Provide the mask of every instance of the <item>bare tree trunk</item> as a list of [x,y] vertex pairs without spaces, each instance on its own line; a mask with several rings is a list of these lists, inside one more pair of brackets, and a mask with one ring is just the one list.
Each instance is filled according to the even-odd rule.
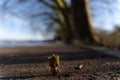
[[65,32],[66,38],[65,36],[66,40],[65,38],[65,43],[67,43],[71,44],[72,42],[73,37],[71,27],[72,26],[70,22],[70,16],[68,12],[63,12],[64,19],[65,23]]
[[90,22],[92,22],[90,14],[90,10],[88,4],[88,0],[71,0],[73,14],[74,22],[75,27],[76,31],[77,38],[80,38],[81,40],[95,43],[99,43],[99,38],[96,34],[92,26],[92,23]]

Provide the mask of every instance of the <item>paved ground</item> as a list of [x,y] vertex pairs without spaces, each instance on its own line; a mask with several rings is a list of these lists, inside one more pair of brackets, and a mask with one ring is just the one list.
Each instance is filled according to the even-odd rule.
[[91,46],[82,46],[85,48],[97,51],[100,51],[106,54],[114,56],[120,58],[120,50],[118,49],[111,49],[103,47],[99,47]]
[[[0,48],[0,80],[120,80],[120,59],[117,57],[106,54],[104,52],[91,49],[83,47],[79,47],[62,45],[50,45],[48,46],[40,46],[22,47],[4,48]],[[59,75],[57,76],[52,76],[50,72],[50,67],[49,69],[47,58],[52,52],[56,52],[59,56],[60,54],[61,62],[61,71]],[[83,68],[81,69],[78,68],[79,65],[83,64]]]

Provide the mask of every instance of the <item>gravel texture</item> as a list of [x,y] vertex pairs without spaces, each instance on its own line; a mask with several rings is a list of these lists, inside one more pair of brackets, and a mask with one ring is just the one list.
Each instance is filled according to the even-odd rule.
[[[44,45],[44,47],[45,48],[37,46],[39,47],[28,47],[4,48],[0,48],[0,80],[120,80],[120,59],[116,57],[111,56],[98,51],[91,50],[79,47],[69,46],[47,46],[47,49]],[[57,75],[55,76],[51,75],[50,69],[47,58],[49,57],[52,52],[56,52],[60,57],[61,63],[60,61],[60,66],[61,72]],[[83,65],[82,68],[79,68],[80,65]],[[57,47],[57,51],[56,49]]]

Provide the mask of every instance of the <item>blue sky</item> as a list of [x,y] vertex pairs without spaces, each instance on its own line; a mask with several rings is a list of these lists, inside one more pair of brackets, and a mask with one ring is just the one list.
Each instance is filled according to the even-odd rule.
[[[9,0],[10,1],[4,6],[3,7],[4,2],[8,0],[0,0],[0,40],[28,40],[30,39],[35,40],[35,39],[39,40],[43,40],[47,38],[48,38],[48,36],[44,34],[45,26],[44,22],[41,17],[30,18],[33,16],[42,12],[49,11],[49,10],[44,7],[42,7],[44,6],[36,1],[38,0],[27,0],[30,2],[28,3],[27,1],[23,3],[18,3],[19,0]],[[109,2],[109,4],[106,4],[101,1],[103,0],[89,0],[91,11],[91,15],[94,17],[92,17],[94,29],[95,28],[103,30],[112,31],[115,25],[120,25],[120,0],[105,0]],[[32,32],[30,26],[36,27],[36,30],[40,31],[37,33]],[[40,29],[37,28],[39,27]]]
[[[92,15],[94,15],[93,19],[92,17],[93,21],[93,24],[95,28],[101,29],[109,31],[113,31],[114,27],[114,26],[119,25],[120,25],[120,0],[88,0],[93,2],[90,2],[90,6],[92,11],[91,10]],[[101,1],[109,2],[109,4],[105,4],[104,2]]]

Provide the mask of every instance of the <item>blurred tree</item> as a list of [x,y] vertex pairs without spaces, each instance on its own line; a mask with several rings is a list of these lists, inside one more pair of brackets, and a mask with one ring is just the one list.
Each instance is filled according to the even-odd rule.
[[[60,33],[60,37],[61,36],[63,41],[66,43],[71,43],[73,38],[73,33],[72,28],[74,28],[72,23],[74,22],[70,20],[73,20],[71,19],[72,17],[71,11],[70,8],[65,1],[66,0],[51,0],[50,2],[46,0],[38,0],[47,6],[52,10],[55,15],[54,16],[52,15],[49,15],[49,17],[59,24],[60,28],[57,29],[59,29],[58,33],[59,32],[58,36]],[[54,17],[55,16],[56,16],[56,18]]]
[[[96,35],[95,31],[92,26],[91,22],[91,18],[88,4],[88,0],[42,0],[35,1],[39,4],[38,1],[45,5],[46,6],[48,7],[46,8],[50,8],[46,10],[50,11],[49,14],[47,11],[42,14],[47,16],[45,17],[47,17],[52,20],[49,20],[48,23],[48,27],[49,25],[48,29],[50,30],[51,26],[57,26],[56,35],[60,35],[63,41],[67,43],[71,43],[73,39],[79,39],[83,41],[95,42],[98,43],[100,41],[98,36]],[[40,16],[41,13],[38,13],[32,14],[31,11],[32,10],[30,6],[29,10],[27,6],[25,9],[20,9],[22,10],[18,12],[24,12],[21,14],[23,14],[25,18],[26,16],[26,15],[31,18],[32,18],[33,21],[33,17],[35,18],[39,16]],[[102,3],[109,4],[110,1],[109,0],[103,1],[105,0],[96,0],[100,3],[101,1]],[[30,2],[30,0],[15,0],[18,1],[19,3]],[[36,5],[31,3],[28,5],[32,6]],[[6,1],[4,6],[6,5],[8,0],[4,0]],[[95,0],[89,0],[89,1],[93,2],[91,1],[97,1]],[[71,1],[71,4],[71,5],[67,3],[70,3],[70,1]],[[40,8],[37,8],[37,11],[39,11],[38,9]],[[50,9],[51,9],[51,11],[49,10]],[[23,5],[22,3],[21,5]],[[72,8],[72,12],[71,10]]]
[[[84,16],[82,13],[82,8],[83,10],[86,9],[84,7],[81,7],[85,5],[82,5],[80,6],[81,11],[79,11],[79,7],[76,7],[77,6],[80,5],[78,3],[74,3],[77,2],[76,0],[75,2],[72,1],[72,4],[75,4],[76,6],[74,6],[72,5],[72,9],[73,9],[73,11],[75,14],[74,15],[79,15],[77,16],[78,19],[77,19],[74,17],[74,22],[72,17],[73,17],[71,12],[71,6],[68,6],[68,4],[67,3],[66,0],[50,0],[49,2],[48,0],[38,0],[50,8],[54,14],[54,15],[50,13],[43,13],[49,17],[50,18],[55,22],[59,24],[58,26],[60,27],[58,28],[57,33],[59,35],[62,37],[63,41],[65,41],[66,43],[71,43],[73,39],[73,38],[79,38],[84,40],[88,38],[88,40],[90,39],[90,40],[92,40],[92,33],[89,31],[88,27],[89,28],[88,25],[85,25],[86,23],[90,25],[89,22],[87,23],[87,21],[88,19],[86,17],[83,17],[83,18],[79,17],[81,15]],[[5,7],[7,3],[8,3],[9,1],[7,0],[4,2],[3,7]],[[21,3],[21,2],[28,1],[28,0],[17,0],[18,2]],[[79,25],[79,22],[80,20],[83,20],[83,22],[85,22],[85,23]],[[80,4],[83,4],[84,3],[79,1]],[[76,9],[78,12],[76,12]],[[78,13],[81,12],[81,14]],[[85,14],[85,16],[88,14]],[[79,20],[79,21],[76,21],[76,20]],[[76,7],[75,9],[74,7]],[[74,24],[75,23],[75,25]],[[81,25],[83,25],[81,26]],[[83,27],[83,26],[85,26]],[[75,19],[76,19],[76,20]],[[85,28],[84,27],[85,27]],[[84,33],[83,33],[84,32]]]
[[91,42],[95,43],[99,43],[100,41],[99,37],[97,36],[94,29],[93,30],[92,22],[90,14],[90,8],[89,10],[88,0],[71,0],[72,10],[73,10],[74,22],[76,31],[78,35],[77,36],[79,39],[80,37],[80,40]]
[[[58,21],[59,25],[60,23],[61,28],[58,28],[63,30],[59,30],[59,34],[60,32],[63,33],[64,33],[64,37],[63,38],[66,43],[71,43],[73,39],[79,39],[86,42],[86,41],[88,42],[99,43],[99,41],[100,41],[98,36],[96,34],[92,26],[90,12],[89,14],[89,9],[88,5],[87,0],[71,0],[71,6],[68,6],[66,2],[65,1],[67,0],[51,0],[51,2],[44,0],[38,0],[43,3],[47,6],[52,9],[52,10],[55,14],[56,16],[57,14],[57,20],[54,18],[53,18],[52,14],[50,17],[56,21]],[[71,8],[72,6],[73,14],[72,16]],[[73,18],[74,16],[74,20]]]

